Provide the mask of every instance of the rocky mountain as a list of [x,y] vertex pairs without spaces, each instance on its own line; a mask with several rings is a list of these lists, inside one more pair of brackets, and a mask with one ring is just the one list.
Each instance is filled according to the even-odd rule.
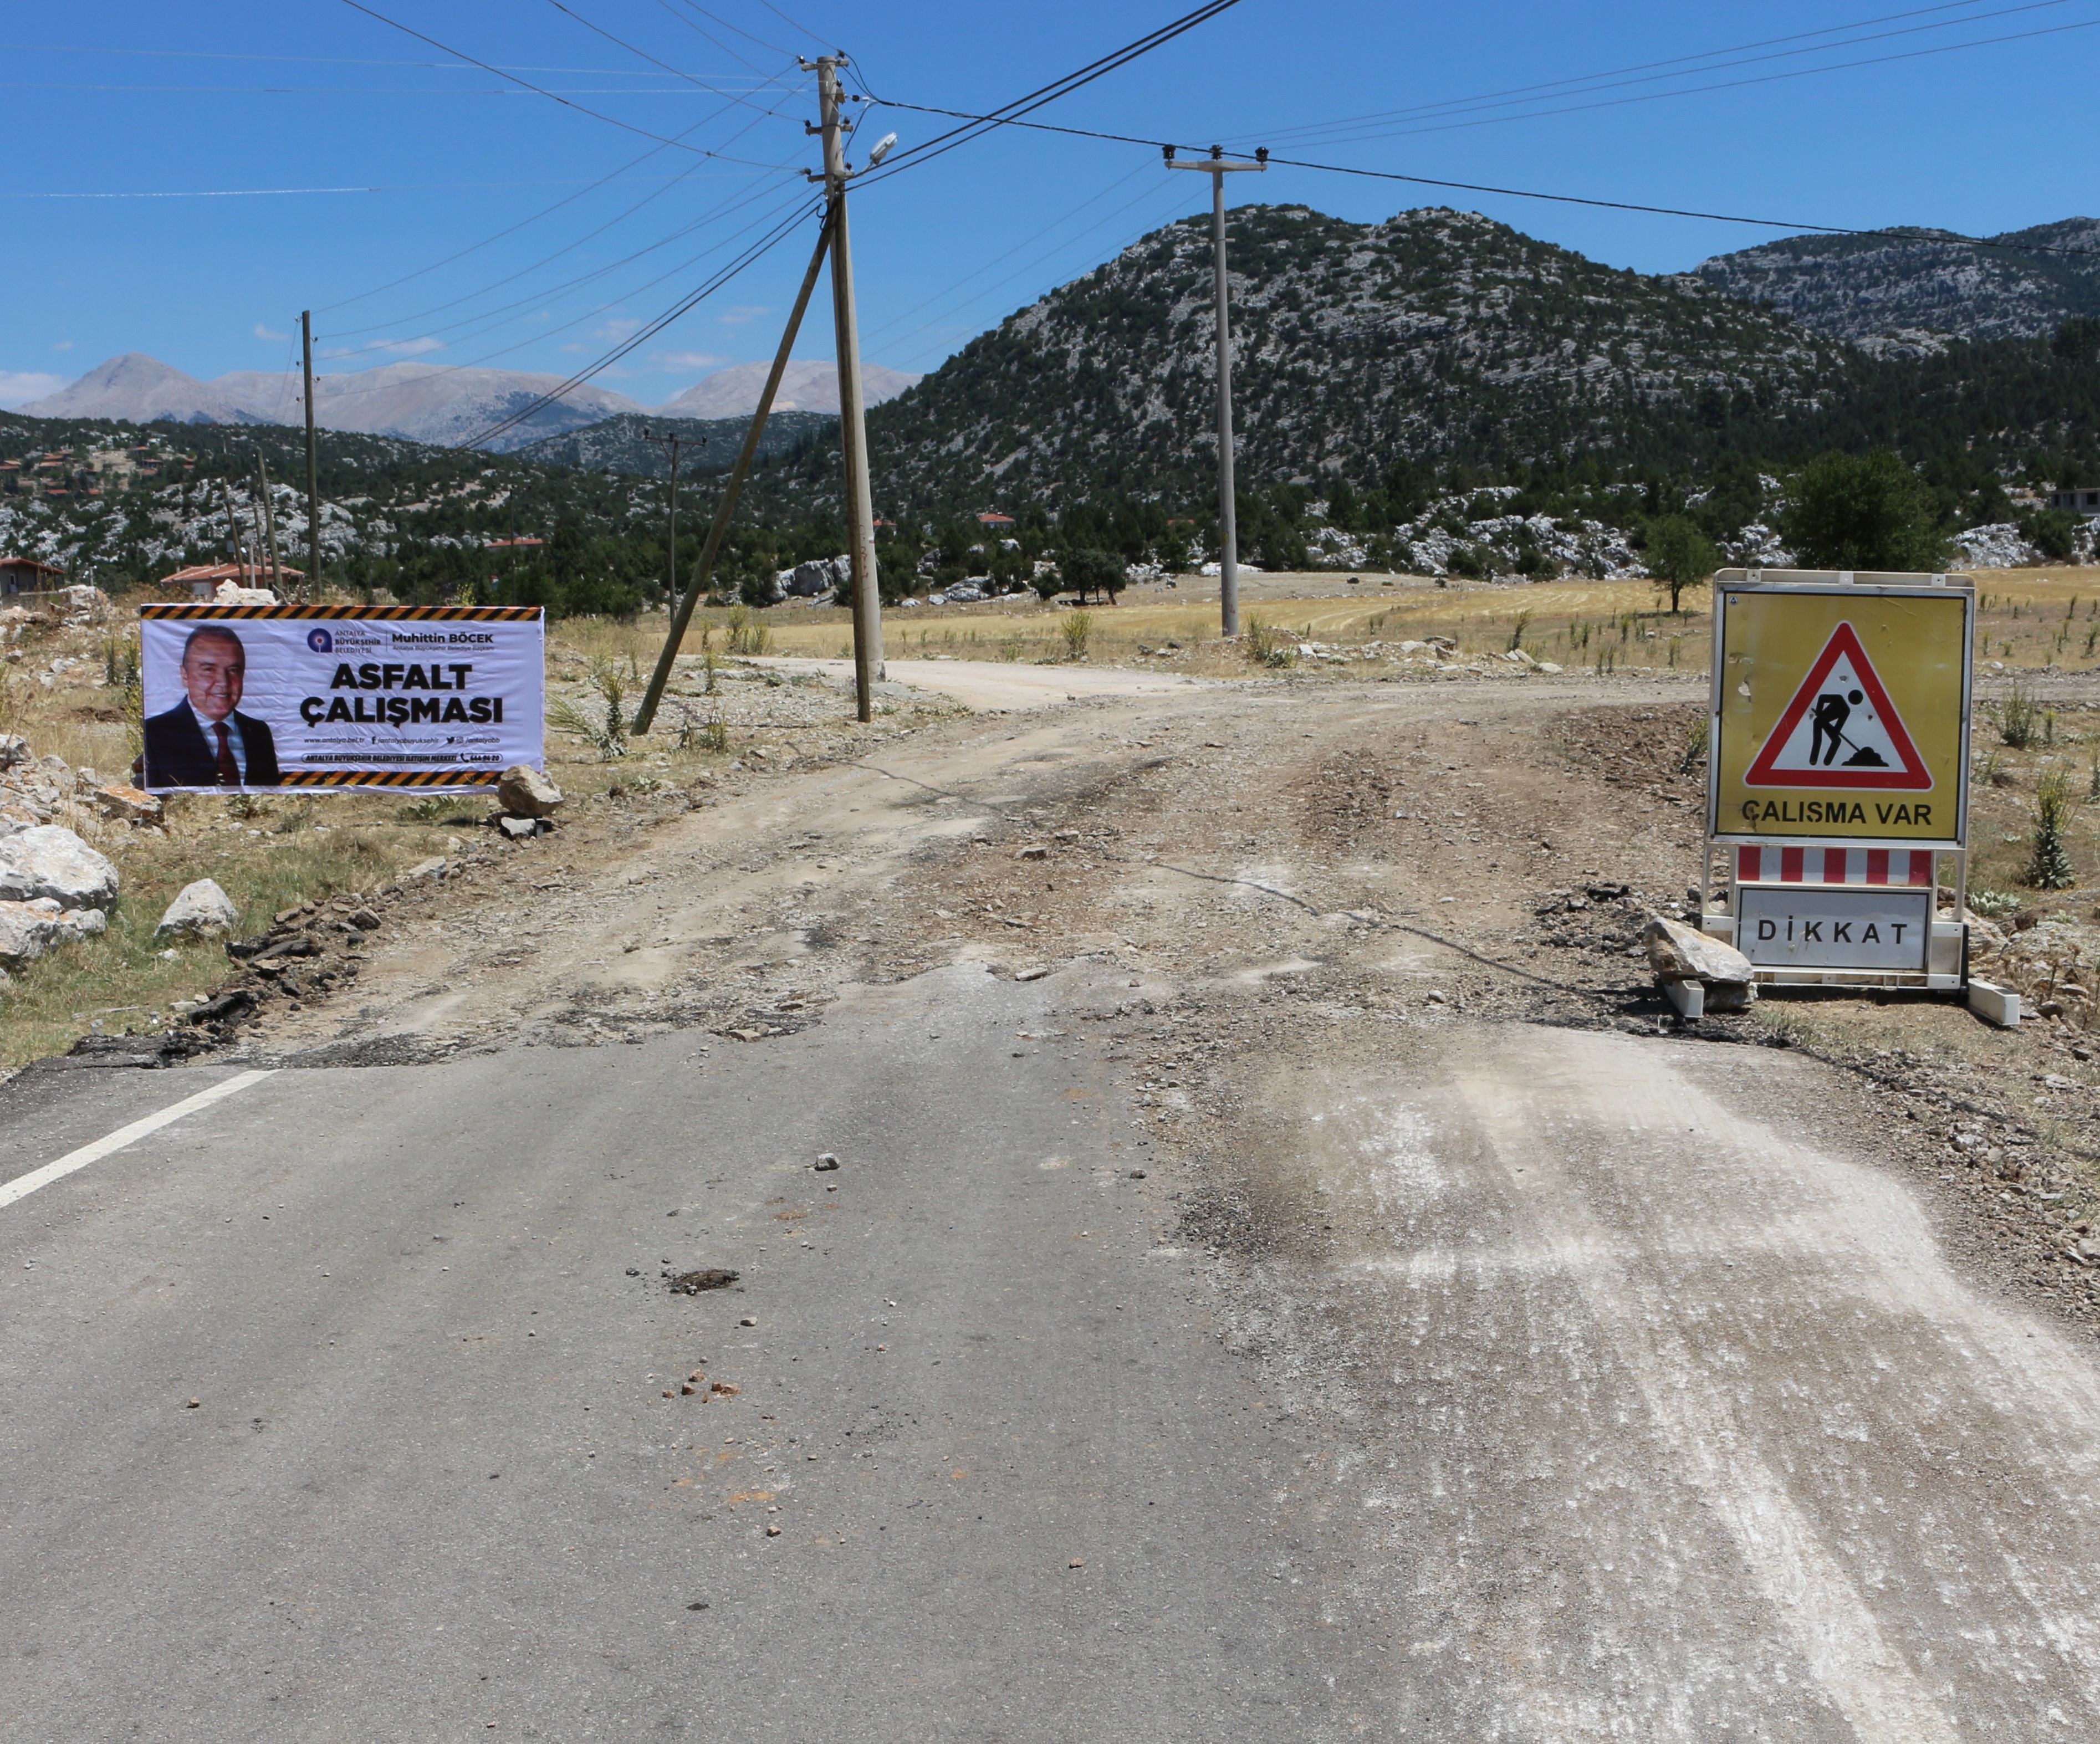
[[128,354],[105,361],[58,392],[15,409],[23,416],[55,418],[119,419],[133,422],[165,421],[188,424],[241,424],[277,421],[255,415],[240,397],[188,375],[144,354]]
[[[756,409],[770,364],[756,362],[716,371],[658,409],[665,415],[697,419],[748,417]],[[830,362],[790,362],[774,401],[775,412],[800,411],[836,414],[840,408],[836,364]],[[864,403],[871,407],[893,399],[924,378],[919,376],[864,362],[862,372]]]
[[[668,446],[647,439],[651,434],[681,435],[690,446],[682,452],[681,476],[690,477],[723,470],[732,465],[749,426],[749,416],[710,419],[668,417],[658,414],[628,413],[561,434],[541,438],[514,451],[517,458],[558,466],[660,478],[668,476]],[[757,450],[758,464],[793,451],[836,425],[836,413],[777,409],[769,417]]]
[[[1402,460],[1439,463],[1582,456],[1673,465],[1715,451],[1737,434],[1813,412],[1842,391],[1857,353],[1778,314],[1722,295],[1695,276],[1653,277],[1605,266],[1476,215],[1432,208],[1361,226],[1293,205],[1236,209],[1230,229],[1241,478],[1247,489],[1339,473],[1360,484]],[[1011,316],[869,420],[879,513],[911,516],[1115,491],[1201,501],[1214,474],[1211,259],[1207,219],[1191,218],[1152,233],[1100,268]],[[835,456],[817,452],[797,469],[811,509],[834,504]]]
[[1973,340],[2031,337],[2049,334],[2067,317],[2100,315],[2100,221],[2076,218],[1988,238],[1990,247],[1926,229],[1894,237],[1797,236],[1709,259],[1695,270],[1699,279],[1733,298],[1767,304],[1820,333],[1850,341],[1878,355],[1916,355],[1943,346],[1948,337]]
[[[547,374],[444,366],[413,362],[316,377],[316,422],[330,429],[401,438],[442,447],[463,442],[559,385],[563,378]],[[130,354],[104,363],[59,392],[16,409],[24,416],[63,419],[100,418],[141,423],[298,425],[303,422],[302,382],[298,372],[239,372],[204,382],[143,354]],[[641,408],[624,396],[586,385],[532,416],[491,444],[498,452]]]

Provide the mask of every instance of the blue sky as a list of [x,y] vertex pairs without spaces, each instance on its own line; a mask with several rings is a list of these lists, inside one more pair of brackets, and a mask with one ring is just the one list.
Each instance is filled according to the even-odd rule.
[[[657,316],[803,195],[814,85],[793,59],[832,46],[856,58],[848,88],[899,101],[973,110],[1030,90],[1176,15],[1185,3],[1035,7],[712,0],[381,0],[374,10],[599,113],[520,90],[343,2],[175,4],[100,0],[93,7],[8,6],[5,22],[10,173],[0,193],[11,261],[0,342],[0,403],[18,403],[119,352],[145,351],[200,377],[295,364],[298,310],[311,306],[331,372],[401,360],[570,372]],[[1915,7],[1904,1],[1574,6],[1483,0],[1460,8],[1248,0],[1041,113],[1067,125],[1471,182],[1835,225],[1930,224],[1983,234],[2100,209],[2078,165],[2093,161],[2100,0]],[[1165,174],[1149,148],[1008,130],[863,190],[854,209],[865,353],[874,363],[926,371],[979,331],[1207,198],[1204,178]],[[1372,221],[1418,205],[1458,204],[1615,265],[1666,271],[1779,232],[1277,168],[1231,192]],[[807,249],[791,240],[597,381],[654,405],[721,366],[769,356]],[[946,124],[899,108],[876,121],[910,145]],[[827,305],[819,300],[798,355],[829,357]],[[380,189],[225,196],[223,190]]]

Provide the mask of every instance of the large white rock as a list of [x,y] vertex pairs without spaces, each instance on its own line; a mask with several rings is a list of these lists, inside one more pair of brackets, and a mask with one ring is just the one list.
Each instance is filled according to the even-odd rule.
[[48,897],[66,909],[108,909],[117,899],[119,885],[117,868],[73,831],[59,826],[42,825],[0,837],[0,900],[20,902]]
[[1708,991],[1707,1008],[1719,1011],[1740,1009],[1755,1000],[1754,968],[1746,956],[1729,945],[1693,928],[1657,914],[1651,917],[1642,936],[1657,979],[1667,982],[1698,981]]
[[167,936],[198,937],[211,932],[229,930],[240,923],[242,912],[215,881],[206,878],[188,884],[169,905],[156,928],[155,939]]
[[0,966],[19,969],[33,962],[56,945],[102,931],[106,922],[99,909],[64,909],[53,899],[42,898],[30,901],[0,901]]

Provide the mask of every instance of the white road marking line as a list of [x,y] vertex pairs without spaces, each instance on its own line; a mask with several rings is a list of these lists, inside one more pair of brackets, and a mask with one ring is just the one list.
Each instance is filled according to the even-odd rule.
[[0,1208],[12,1204],[46,1185],[108,1156],[198,1110],[231,1095],[273,1074],[270,1069],[247,1070],[151,1115],[142,1118],[0,1187]]

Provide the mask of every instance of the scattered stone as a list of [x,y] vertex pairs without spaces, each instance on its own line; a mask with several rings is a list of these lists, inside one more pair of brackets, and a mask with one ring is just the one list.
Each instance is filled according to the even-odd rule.
[[40,825],[0,838],[0,898],[19,902],[47,897],[64,908],[107,910],[117,899],[119,882],[117,867],[70,830],[52,825]]
[[839,1169],[841,1166],[840,1160],[835,1153],[819,1153],[813,1167],[818,1172],[827,1172]]
[[1698,981],[1705,990],[1705,1008],[1711,1012],[1740,1011],[1755,1002],[1754,971],[1747,957],[1732,947],[1697,930],[1660,915],[1652,915],[1642,935],[1654,973],[1661,982]]
[[532,819],[548,817],[565,802],[561,789],[541,771],[521,764],[505,771],[499,782],[496,795],[505,812],[520,817]]
[[741,1273],[733,1269],[705,1268],[686,1272],[672,1279],[670,1288],[674,1293],[694,1294],[727,1288],[739,1280]]
[[552,825],[546,819],[501,815],[495,820],[498,830],[505,839],[514,841],[532,839],[542,834],[551,833]]
[[381,925],[380,918],[368,907],[360,907],[346,918],[346,924],[361,931],[376,931]]
[[201,1408],[201,1399],[196,1397],[192,1397],[188,1400],[185,1408],[193,1410]]
[[205,878],[186,885],[165,911],[154,932],[157,940],[165,936],[200,937],[207,933],[228,930],[240,923],[240,909],[214,880]]
[[1040,844],[1034,844],[1024,847],[1018,851],[1015,857],[1018,861],[1039,861],[1047,859],[1048,852],[1047,846]]
[[756,1328],[759,1323],[755,1316],[745,1316],[741,1318],[739,1322],[739,1326],[745,1328]]
[[1012,978],[1017,982],[1030,982],[1044,978],[1052,971],[1049,966],[1038,965],[1017,971]]
[[448,861],[443,857],[432,857],[408,869],[403,875],[405,879],[418,881],[431,879],[443,879],[448,868]]
[[258,1003],[255,993],[245,989],[233,989],[193,1008],[188,1013],[188,1020],[193,1024],[216,1023],[236,1023],[254,1012]]
[[126,784],[111,784],[94,787],[89,795],[90,800],[107,818],[139,827],[159,827],[165,821],[164,804],[159,797]]
[[765,1535],[771,1539],[781,1535],[782,1529],[778,1524],[769,1524],[765,1528]]
[[735,1396],[740,1393],[740,1388],[735,1384],[717,1381],[710,1385],[709,1392],[711,1395],[723,1397]]
[[1432,990],[1426,997],[1427,1003],[1443,1005],[1450,1003],[1449,994],[1440,990]]

